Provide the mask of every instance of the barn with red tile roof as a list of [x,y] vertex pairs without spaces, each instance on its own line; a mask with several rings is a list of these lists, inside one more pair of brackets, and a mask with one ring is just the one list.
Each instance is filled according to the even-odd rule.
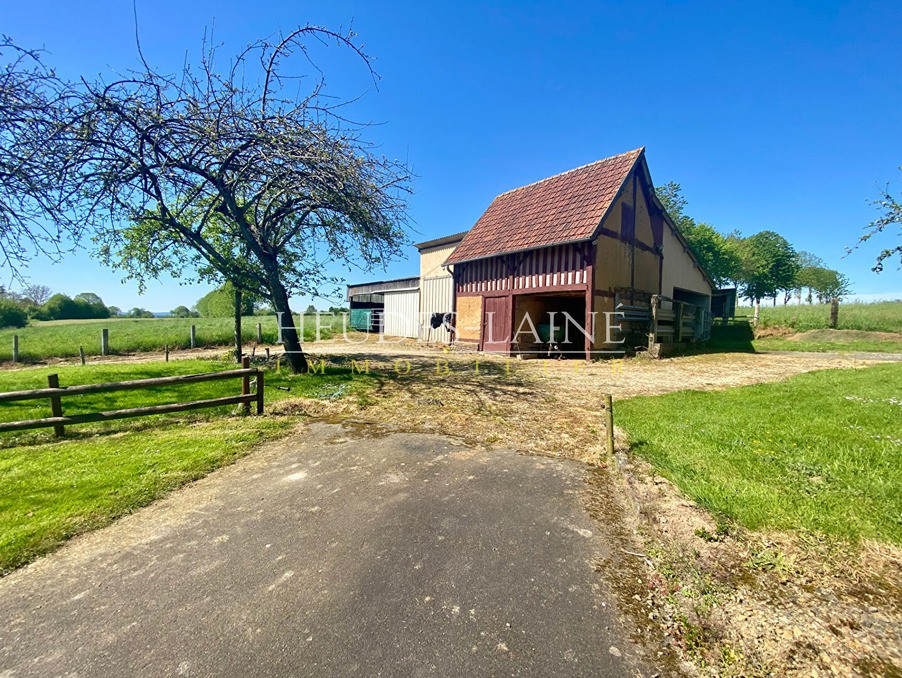
[[[586,165],[498,195],[445,262],[454,277],[457,340],[475,342],[480,350],[504,353],[542,351],[547,344],[560,344],[559,348],[588,356],[622,348],[608,326],[606,313],[650,304],[652,295],[663,295],[690,306],[700,319],[710,308],[712,284],[657,198],[642,148]],[[673,312],[663,307],[662,314]]]

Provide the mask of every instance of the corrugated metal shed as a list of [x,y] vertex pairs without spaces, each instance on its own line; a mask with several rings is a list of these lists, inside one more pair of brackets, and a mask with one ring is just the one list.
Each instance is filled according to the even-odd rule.
[[394,290],[401,290],[415,288],[419,285],[419,277],[413,277],[411,278],[404,278],[385,281],[377,281],[347,286],[347,301],[353,301],[358,297],[366,295],[375,295]]
[[[384,334],[389,336],[418,338],[420,333],[419,308],[419,288],[415,288],[387,291],[383,291],[385,302],[383,320]],[[414,282],[419,282],[419,278],[413,278]]]
[[452,336],[443,326],[433,330],[429,322],[433,313],[450,313],[454,311],[453,304],[454,280],[449,275],[423,279],[421,290],[421,306],[423,329],[421,339],[431,342],[450,342]]

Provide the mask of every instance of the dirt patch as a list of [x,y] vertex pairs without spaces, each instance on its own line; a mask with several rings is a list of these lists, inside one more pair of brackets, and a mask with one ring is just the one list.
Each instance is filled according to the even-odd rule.
[[796,331],[791,328],[783,326],[759,326],[754,331],[754,337],[758,339],[770,337],[788,337],[794,334]]
[[848,343],[856,341],[887,341],[902,342],[902,334],[897,333],[853,330],[818,329],[794,334],[786,338],[792,341],[827,343]]
[[718,521],[679,492],[668,480],[655,475],[646,462],[620,455],[626,490],[638,516],[637,533],[641,539],[648,590],[642,600],[682,658],[690,660],[698,674],[719,676],[796,675],[856,675],[883,676],[902,675],[902,550],[872,541],[855,550],[841,543],[789,534],[750,533]]
[[583,360],[520,360],[403,345],[378,346],[378,351],[351,352],[343,344],[319,345],[312,359],[347,368],[353,359],[362,370],[364,362],[371,375],[383,376],[376,397],[359,399],[350,405],[357,417],[387,423],[406,430],[436,432],[458,437],[477,447],[500,445],[530,453],[595,462],[604,427],[601,406],[603,393],[611,393],[617,399],[690,389],[709,390],[780,380],[795,374],[820,369],[865,367],[873,361],[823,355],[708,354],[658,360],[643,359],[607,360],[586,364]]

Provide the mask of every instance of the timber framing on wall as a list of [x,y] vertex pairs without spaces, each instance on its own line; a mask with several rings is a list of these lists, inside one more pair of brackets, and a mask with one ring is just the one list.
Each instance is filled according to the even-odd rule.
[[[632,304],[662,293],[666,256],[685,258],[687,268],[696,267],[707,285],[711,282],[656,196],[643,149],[637,149],[498,195],[444,264],[453,270],[455,299],[459,308],[468,308],[467,298],[481,297],[479,348],[486,347],[485,313],[489,299],[492,311],[505,313],[504,326],[513,326],[517,295],[534,294],[572,296],[576,292],[585,298],[585,327],[593,330],[583,343],[587,359],[599,337],[592,326],[597,313],[611,312],[616,299]],[[664,252],[665,229],[669,229],[680,245],[674,252]]]

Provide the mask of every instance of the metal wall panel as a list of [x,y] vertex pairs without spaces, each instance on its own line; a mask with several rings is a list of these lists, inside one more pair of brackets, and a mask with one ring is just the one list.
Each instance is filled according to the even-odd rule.
[[420,330],[419,305],[419,290],[409,290],[394,292],[385,291],[384,296],[384,334],[388,336],[418,338]]
[[454,283],[452,277],[447,276],[436,277],[423,279],[421,287],[421,299],[422,329],[420,338],[425,341],[434,342],[449,343],[451,339],[450,332],[443,327],[431,329],[430,320],[433,313],[449,313],[454,311],[453,302]]

